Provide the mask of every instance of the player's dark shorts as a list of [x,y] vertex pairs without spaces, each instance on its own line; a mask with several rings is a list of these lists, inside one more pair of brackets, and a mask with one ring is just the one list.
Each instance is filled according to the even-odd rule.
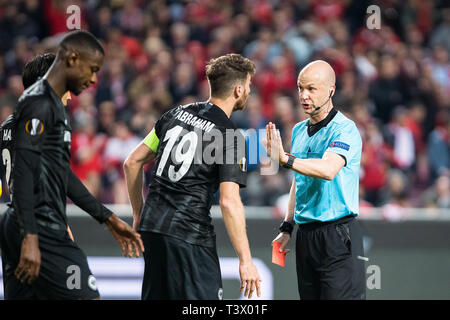
[[316,222],[299,225],[296,242],[296,260],[299,294],[301,299],[331,299],[335,300],[346,299],[365,299],[366,287],[364,258],[362,238],[362,231],[355,217],[349,216],[338,220],[324,223]]
[[0,219],[0,241],[2,256],[4,295],[5,299],[24,300],[32,299],[73,300],[85,299],[90,300],[100,297],[96,285],[96,281],[89,268],[87,258],[80,248],[71,240],[66,230],[56,230],[38,225],[38,235],[41,258],[39,277],[30,285],[22,283],[15,277],[14,272],[19,262],[22,239],[17,219],[10,207]]
[[215,248],[194,245],[173,237],[151,232],[141,232],[141,236],[145,249],[144,255],[145,261],[145,268],[142,289],[142,300],[222,300],[222,283],[221,274],[218,256]]

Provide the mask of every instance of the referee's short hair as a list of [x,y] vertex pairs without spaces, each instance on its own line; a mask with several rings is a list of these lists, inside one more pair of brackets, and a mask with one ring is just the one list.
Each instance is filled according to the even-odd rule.
[[229,96],[237,83],[245,83],[248,74],[253,75],[256,69],[254,63],[249,59],[244,57],[239,54],[229,54],[210,60],[206,67],[206,75],[209,81],[211,89],[211,96],[224,99]]
[[39,79],[39,78],[44,76],[54,62],[56,55],[52,53],[47,53],[45,54],[39,55],[35,57],[31,60],[26,63],[23,69],[22,76],[22,82],[25,90]]
[[59,49],[68,50],[68,49],[89,50],[92,52],[94,51],[98,51],[105,55],[105,52],[102,45],[98,39],[93,35],[89,32],[84,30],[75,30],[77,31],[72,31],[66,34],[62,40],[59,45]]

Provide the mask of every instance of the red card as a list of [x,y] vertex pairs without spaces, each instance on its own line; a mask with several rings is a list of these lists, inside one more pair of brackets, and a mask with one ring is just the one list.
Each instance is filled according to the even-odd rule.
[[273,245],[272,256],[272,263],[279,265],[282,267],[286,266],[285,265],[285,251],[284,249],[281,253],[280,250],[281,243],[277,241],[274,241],[272,245]]

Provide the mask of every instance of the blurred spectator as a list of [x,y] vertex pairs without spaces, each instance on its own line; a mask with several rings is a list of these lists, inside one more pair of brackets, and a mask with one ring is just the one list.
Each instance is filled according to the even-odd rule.
[[[450,122],[447,115],[447,119],[438,119],[436,127],[429,136],[428,141],[428,159],[429,161],[431,174],[433,179],[437,178],[439,176],[449,171],[450,165]],[[446,116],[442,113],[442,117]]]
[[391,170],[389,173],[389,179],[385,197],[387,201],[382,207],[382,215],[384,219],[391,221],[396,221],[401,220],[404,216],[404,210],[402,209],[409,207],[409,204],[407,194],[407,179],[405,175],[401,172],[397,170]]
[[102,154],[107,142],[107,136],[102,134],[97,134],[96,125],[94,119],[90,116],[86,116],[78,122],[72,135],[71,150],[71,166],[74,172],[80,179],[91,193],[96,197],[100,195],[102,164]]
[[406,125],[408,110],[402,106],[399,106],[395,108],[392,121],[387,126],[387,133],[389,142],[393,149],[393,158],[395,167],[405,171],[411,170],[415,160],[415,155],[414,138],[412,132]]
[[446,49],[448,54],[450,54],[450,36],[449,38],[450,32],[450,8],[446,8],[442,10],[442,22],[433,30],[431,40],[431,44],[432,46],[439,45],[445,48]]
[[391,119],[392,112],[394,106],[402,104],[404,101],[403,90],[399,75],[399,67],[394,58],[390,55],[385,55],[380,58],[379,67],[379,78],[377,79],[371,84],[369,94],[370,98],[374,101],[376,109],[374,115],[385,123],[388,123]]
[[124,161],[129,154],[140,142],[141,138],[133,134],[130,130],[128,124],[122,121],[119,121],[114,124],[113,135],[107,142],[103,156],[104,171],[112,192],[112,199],[114,203],[122,204],[129,203],[127,191],[122,168]]
[[450,209],[450,178],[448,174],[444,174],[438,177],[433,186],[424,193],[424,207],[429,208],[433,208]]

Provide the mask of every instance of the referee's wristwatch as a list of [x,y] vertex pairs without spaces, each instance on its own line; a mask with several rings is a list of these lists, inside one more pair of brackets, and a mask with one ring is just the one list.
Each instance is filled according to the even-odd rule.
[[288,156],[288,161],[284,164],[282,165],[284,168],[291,169],[293,165],[294,161],[297,158],[293,155],[288,153],[284,153]]
[[293,224],[286,221],[283,221],[279,228],[279,231],[282,232],[288,233],[291,237],[292,233],[294,227]]

